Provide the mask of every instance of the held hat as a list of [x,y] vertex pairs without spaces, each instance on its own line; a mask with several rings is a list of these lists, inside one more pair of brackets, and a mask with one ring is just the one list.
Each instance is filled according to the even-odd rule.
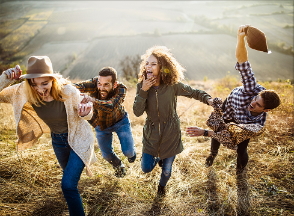
[[252,26],[248,26],[245,30],[245,34],[247,37],[247,43],[249,47],[256,50],[265,52],[269,54],[272,52],[268,50],[267,45],[265,33],[260,30],[259,29]]
[[27,70],[27,74],[21,76],[20,78],[33,79],[31,78],[45,77],[49,76],[50,77],[61,78],[62,76],[58,74],[54,74],[52,64],[50,58],[47,56],[30,56],[28,60]]

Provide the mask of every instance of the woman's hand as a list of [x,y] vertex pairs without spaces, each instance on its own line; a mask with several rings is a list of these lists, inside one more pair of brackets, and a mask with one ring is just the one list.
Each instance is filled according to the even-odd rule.
[[209,98],[207,101],[210,106],[213,104],[213,98]]
[[87,102],[89,103],[80,103],[79,106],[79,116],[83,117],[88,115],[93,107],[93,103],[91,102]]
[[22,74],[22,70],[21,70],[19,65],[16,65],[15,68],[11,68],[6,70],[5,72],[4,70],[4,74],[6,74],[8,79],[14,80],[18,80],[19,78]]
[[151,87],[152,86],[156,83],[156,77],[152,76],[146,79],[144,75],[143,74],[143,79],[142,90],[144,91],[148,91]]
[[193,127],[188,127],[186,131],[189,136],[192,137],[199,136],[203,136],[204,134],[204,132],[205,130],[199,127],[195,126]]

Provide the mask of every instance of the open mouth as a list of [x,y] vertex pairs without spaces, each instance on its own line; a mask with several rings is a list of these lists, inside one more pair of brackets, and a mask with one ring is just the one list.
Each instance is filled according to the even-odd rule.
[[147,76],[151,76],[153,74],[152,71],[145,71],[147,72]]
[[41,97],[45,97],[47,95],[48,91],[49,90],[46,90],[42,92],[37,91],[37,92]]
[[250,103],[249,108],[249,109],[253,109],[253,107]]
[[102,98],[106,98],[108,93],[107,91],[101,91],[100,94]]
[[152,71],[148,70],[146,71],[147,75],[147,79],[153,77],[157,78],[157,76],[154,76]]

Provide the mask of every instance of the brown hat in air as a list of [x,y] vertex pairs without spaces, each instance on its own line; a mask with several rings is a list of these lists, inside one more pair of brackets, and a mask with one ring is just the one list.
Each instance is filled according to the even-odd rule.
[[259,29],[252,26],[248,26],[245,30],[246,37],[247,39],[247,43],[249,47],[256,50],[261,51],[268,53],[270,53],[272,52],[268,50],[267,46],[266,37],[264,33],[260,30]]
[[52,64],[50,58],[47,56],[31,56],[30,58],[29,56],[26,74],[21,76],[20,78],[25,78],[29,79],[41,77],[46,77],[48,76],[57,78],[61,78],[62,76],[58,74],[54,74]]

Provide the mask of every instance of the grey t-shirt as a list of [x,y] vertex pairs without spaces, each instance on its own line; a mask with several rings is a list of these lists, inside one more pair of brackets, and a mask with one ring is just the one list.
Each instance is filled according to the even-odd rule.
[[37,114],[49,127],[51,131],[52,132],[57,134],[66,133],[68,132],[67,116],[66,111],[64,104],[64,102],[54,100],[49,102],[43,102],[46,104],[41,104],[41,106],[39,107],[32,105]]

